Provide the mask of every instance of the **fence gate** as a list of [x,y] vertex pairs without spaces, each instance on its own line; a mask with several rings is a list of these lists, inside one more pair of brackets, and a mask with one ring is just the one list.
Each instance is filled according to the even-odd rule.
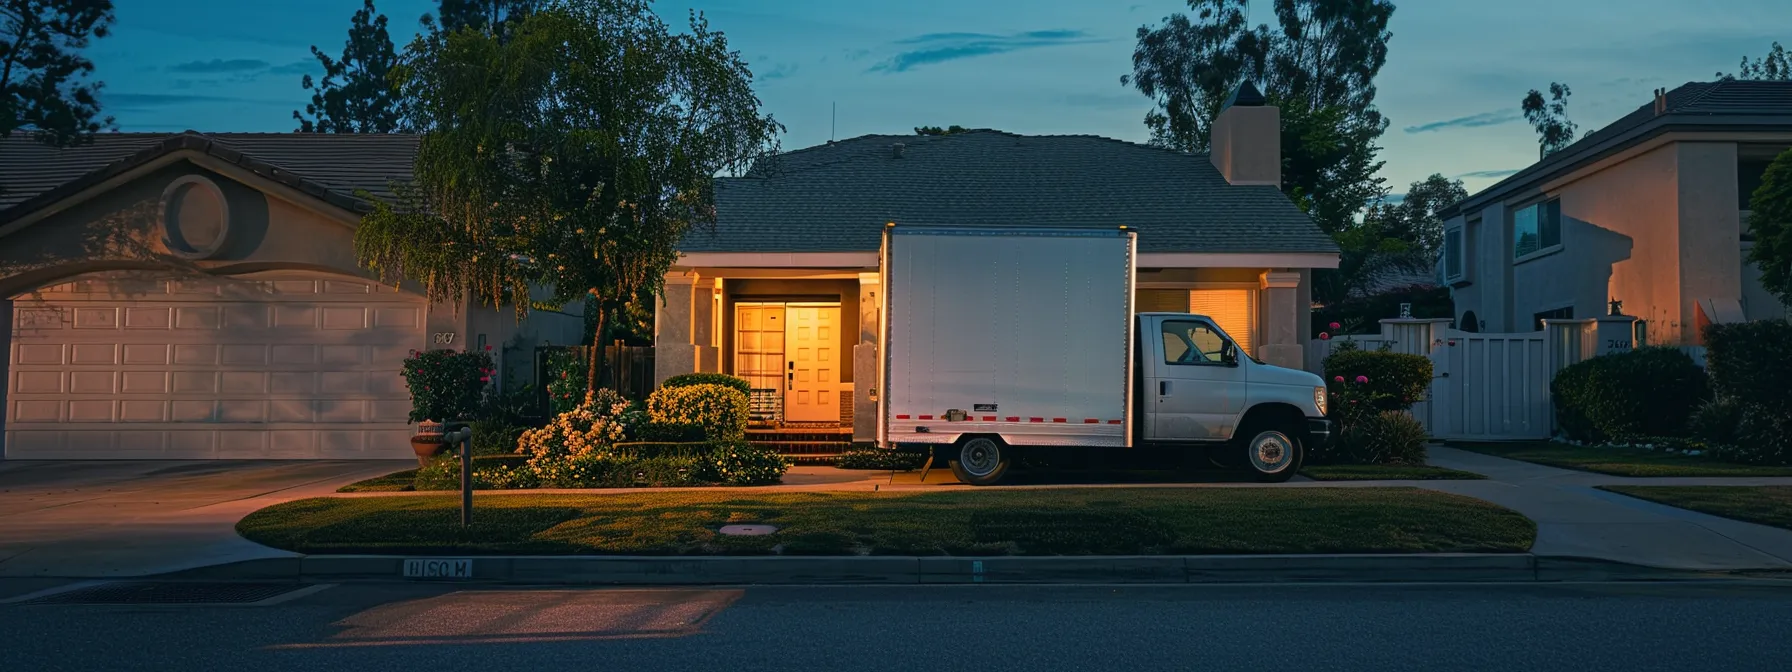
[[1308,351],[1308,368],[1323,375],[1323,359],[1341,340],[1353,340],[1365,349],[1387,348],[1391,351],[1428,356],[1433,364],[1433,379],[1426,398],[1410,410],[1434,438],[1464,440],[1546,439],[1553,434],[1553,411],[1549,388],[1554,375],[1564,367],[1594,355],[1595,320],[1548,320],[1545,331],[1526,333],[1472,333],[1453,330],[1448,319],[1383,319],[1381,334],[1311,342]]

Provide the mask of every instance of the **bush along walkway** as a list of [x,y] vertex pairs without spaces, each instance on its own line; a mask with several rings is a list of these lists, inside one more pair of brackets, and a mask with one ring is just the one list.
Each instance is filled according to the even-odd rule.
[[1448,445],[1463,450],[1554,467],[1627,477],[1724,477],[1741,476],[1792,477],[1792,466],[1749,465],[1724,461],[1696,448],[1688,449],[1684,443],[1667,441],[1620,445],[1591,446],[1547,441],[1490,443],[1454,442]]

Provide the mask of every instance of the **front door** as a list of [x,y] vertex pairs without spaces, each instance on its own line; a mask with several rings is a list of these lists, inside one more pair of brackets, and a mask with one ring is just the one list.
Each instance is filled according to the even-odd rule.
[[787,304],[784,351],[787,357],[785,375],[784,419],[793,422],[837,422],[840,417],[839,399],[841,386],[840,323],[840,307],[836,304]]
[[780,391],[784,388],[785,356],[785,306],[780,303],[737,303],[736,308],[735,333],[735,375],[748,381],[751,389]]
[[1154,403],[1149,439],[1166,441],[1199,440],[1224,440],[1230,438],[1245,401],[1246,380],[1236,362],[1228,363],[1224,355],[1230,341],[1209,322],[1190,318],[1156,317],[1151,346],[1150,371],[1146,394]]

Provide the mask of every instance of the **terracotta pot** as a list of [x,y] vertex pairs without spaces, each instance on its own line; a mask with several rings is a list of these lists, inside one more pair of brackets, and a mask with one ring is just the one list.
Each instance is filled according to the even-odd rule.
[[444,445],[441,434],[425,434],[413,436],[410,441],[413,450],[419,461],[420,468],[428,466],[429,458],[440,452]]

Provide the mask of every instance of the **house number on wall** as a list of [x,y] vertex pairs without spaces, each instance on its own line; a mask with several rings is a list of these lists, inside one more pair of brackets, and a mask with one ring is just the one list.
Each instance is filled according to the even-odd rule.
[[433,334],[433,343],[441,345],[448,345],[453,343],[456,335],[454,332],[437,332]]
[[1607,344],[1607,349],[1631,349],[1632,345],[1629,341],[1621,339],[1608,339]]

